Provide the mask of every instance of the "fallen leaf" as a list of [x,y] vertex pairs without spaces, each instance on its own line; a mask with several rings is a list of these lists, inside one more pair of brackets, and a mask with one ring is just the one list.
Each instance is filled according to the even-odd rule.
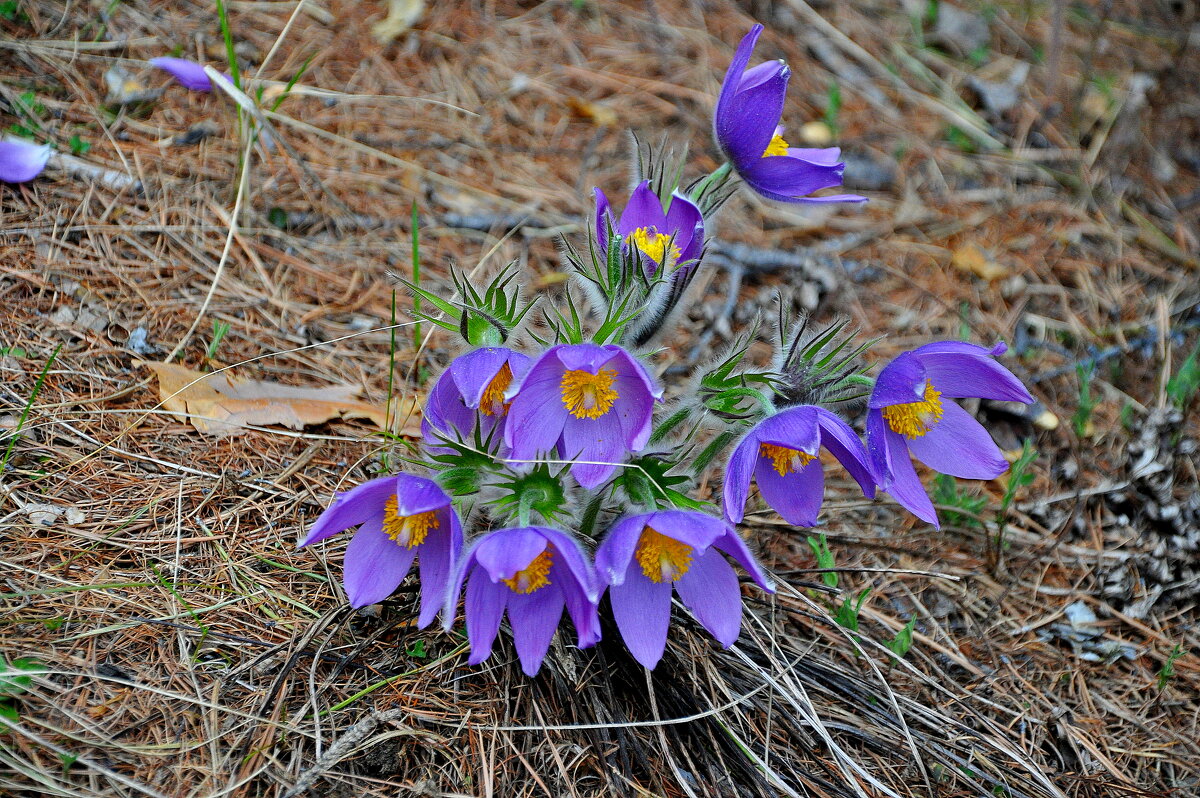
[[[387,428],[387,407],[358,400],[359,391],[355,386],[337,385],[317,387],[300,387],[265,381],[235,379],[224,372],[204,374],[175,363],[138,362],[154,371],[159,381],[159,395],[165,409],[182,415],[184,420],[202,433],[229,436],[241,434],[247,427],[278,424],[295,430],[337,419],[367,419],[382,429]],[[393,419],[405,425],[398,433],[408,437],[419,437],[419,408],[415,399],[406,397],[393,408]]]
[[424,11],[425,5],[424,0],[389,0],[387,16],[381,21],[372,26],[372,34],[383,45],[389,44],[412,27],[419,19]]
[[573,96],[568,96],[566,101],[572,113],[581,118],[587,120],[600,127],[614,127],[618,121],[618,115],[613,109],[602,104],[596,103]]
[[952,265],[961,271],[972,273],[982,279],[989,281],[1000,279],[1009,276],[1009,269],[991,259],[977,246],[973,244],[967,244],[956,249],[952,256]]

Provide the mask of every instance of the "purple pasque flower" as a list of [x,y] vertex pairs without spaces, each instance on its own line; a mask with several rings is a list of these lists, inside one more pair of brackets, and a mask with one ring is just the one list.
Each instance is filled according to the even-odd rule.
[[[701,255],[704,243],[704,221],[700,210],[691,200],[674,192],[668,208],[665,212],[658,196],[650,187],[648,180],[644,180],[635,188],[619,218],[611,221],[623,248],[635,248],[639,253],[649,278],[661,270],[667,278],[678,269],[687,270],[693,268]],[[609,201],[601,189],[595,188],[596,207],[595,230],[600,249],[607,255],[609,225],[613,215]]]
[[541,527],[520,527],[495,530],[484,535],[467,550],[455,570],[444,620],[447,630],[454,620],[454,606],[466,581],[464,609],[471,652],[468,664],[477,665],[489,657],[503,614],[507,611],[516,649],[524,672],[531,677],[537,673],[560,621],[564,605],[576,629],[578,647],[584,648],[595,644],[601,638],[597,608],[598,590],[596,576],[581,546],[570,535],[554,529]]
[[601,584],[608,587],[614,618],[628,649],[641,664],[653,670],[663,654],[668,631],[673,590],[701,624],[727,649],[735,642],[740,632],[742,605],[738,576],[722,554],[727,554],[740,564],[761,588],[773,593],[773,585],[737,533],[723,520],[695,511],[669,510],[624,517],[614,525],[596,551],[596,567]]
[[47,145],[40,145],[18,138],[5,138],[0,141],[0,181],[11,183],[20,183],[35,179],[44,169],[51,154],[51,148]]
[[730,459],[724,482],[723,503],[724,514],[730,523],[739,523],[742,519],[752,477],[766,502],[790,524],[809,527],[816,524],[824,493],[823,467],[819,458],[819,450],[822,446],[834,456],[858,483],[869,499],[875,496],[875,478],[869,456],[857,434],[839,417],[826,409],[811,404],[787,408],[761,421],[739,442]]
[[978,345],[952,341],[927,344],[897,356],[881,370],[868,401],[868,444],[882,488],[918,517],[938,527],[937,514],[912,465],[909,454],[939,472],[966,479],[993,479],[1005,471],[1009,465],[983,426],[957,404],[947,399],[972,397],[1031,403],[1035,400],[1016,376],[994,360],[1008,349],[1002,341],[990,350]]
[[528,356],[503,347],[485,347],[457,356],[441,375],[430,392],[422,419],[422,433],[427,441],[436,442],[438,436],[467,438],[473,431],[477,421],[485,438],[507,415],[511,402],[504,396],[512,382],[524,376],[532,361]]
[[188,90],[202,92],[209,92],[212,88],[211,80],[206,73],[202,64],[188,59],[164,56],[150,59],[148,63],[169,73],[178,82]]
[[718,96],[714,117],[714,133],[719,148],[739,175],[753,190],[770,199],[800,203],[860,202],[866,199],[857,195],[805,196],[817,190],[841,185],[844,163],[839,162],[839,148],[811,149],[791,147],[782,136],[783,128],[780,124],[790,73],[789,67],[783,61],[771,61],[746,69],[763,25],[755,25],[738,46]]
[[428,625],[442,608],[453,565],[462,550],[462,527],[450,499],[435,482],[425,478],[404,474],[374,479],[338,495],[312,526],[300,547],[316,543],[350,527],[359,527],[347,547],[344,560],[343,583],[352,607],[361,607],[386,599],[406,577],[416,556],[420,556],[421,593],[418,625],[421,629]]
[[638,360],[617,345],[563,344],[552,346],[536,360],[524,377],[512,385],[504,395],[511,403],[503,437],[513,460],[532,459],[556,449],[561,457],[577,461],[570,468],[579,485],[591,490],[605,481],[629,452],[639,452],[649,440],[653,402],[661,400],[662,391]]

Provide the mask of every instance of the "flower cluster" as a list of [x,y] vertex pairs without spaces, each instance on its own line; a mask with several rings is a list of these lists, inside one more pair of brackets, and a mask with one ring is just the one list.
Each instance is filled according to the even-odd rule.
[[[422,422],[427,477],[404,474],[377,478],[338,496],[312,526],[302,546],[357,526],[344,557],[344,586],[351,605],[359,607],[386,599],[419,563],[419,628],[439,616],[450,629],[462,602],[472,665],[488,659],[506,616],[521,668],[537,674],[566,611],[579,649],[602,640],[602,612],[609,612],[630,655],[649,669],[662,659],[668,642],[673,595],[723,647],[737,641],[743,612],[738,568],[763,591],[774,587],[740,533],[755,486],[762,500],[792,526],[817,525],[824,493],[825,469],[839,463],[869,498],[884,490],[918,517],[936,525],[937,516],[908,455],[959,478],[992,479],[1008,464],[980,423],[951,399],[973,397],[1032,402],[1019,380],[995,359],[1005,350],[955,342],[928,344],[894,358],[873,381],[859,368],[868,345],[854,345],[840,322],[815,332],[781,317],[775,365],[762,371],[745,366],[750,334],[720,364],[700,371],[664,414],[664,390],[649,341],[663,334],[704,260],[707,224],[729,196],[734,176],[763,197],[788,202],[850,202],[864,199],[853,195],[809,196],[842,181],[838,150],[793,149],[784,139],[780,122],[789,74],[783,62],[748,65],[762,28],[757,25],[739,45],[716,103],[714,134],[727,163],[685,187],[678,180],[685,166],[639,148],[639,176],[620,213],[598,188],[586,248],[563,241],[564,259],[587,304],[565,293],[566,309],[543,307],[541,327],[529,329],[530,302],[524,303],[507,268],[482,291],[453,271],[453,302],[409,282],[408,287],[438,310],[417,316],[463,338],[469,349],[451,361],[429,391]],[[727,457],[719,505],[687,495],[718,458]],[[838,411],[865,397],[866,444]]]

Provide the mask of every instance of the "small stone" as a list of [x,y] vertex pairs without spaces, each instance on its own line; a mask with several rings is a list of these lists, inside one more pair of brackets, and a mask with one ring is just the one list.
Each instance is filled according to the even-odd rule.
[[86,520],[86,515],[83,511],[76,507],[70,507],[65,510],[65,518],[68,524],[72,526],[78,526]]
[[833,133],[829,125],[821,121],[812,121],[801,126],[798,132],[802,142],[810,146],[817,147],[827,147],[832,143],[834,138]]

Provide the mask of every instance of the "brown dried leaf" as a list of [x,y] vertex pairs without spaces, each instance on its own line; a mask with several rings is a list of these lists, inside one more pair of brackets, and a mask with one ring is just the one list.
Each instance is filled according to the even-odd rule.
[[616,125],[619,120],[616,111],[605,105],[593,102],[574,96],[567,96],[566,102],[572,113],[581,118],[587,120],[600,127],[611,127]]
[[[158,376],[160,399],[167,410],[178,413],[197,430],[206,434],[231,436],[241,434],[247,427],[277,424],[296,430],[337,419],[368,419],[383,430],[387,427],[387,410],[385,406],[359,401],[357,387],[342,385],[315,387],[298,387],[272,382],[231,378],[227,372],[204,374],[177,364],[142,362]],[[392,411],[405,424],[400,434],[412,437],[419,436],[419,411],[415,399],[408,398]]]
[[952,256],[952,265],[961,271],[972,273],[982,279],[989,281],[1001,279],[1008,276],[1010,272],[1008,268],[991,259],[976,244],[966,244],[955,250]]

